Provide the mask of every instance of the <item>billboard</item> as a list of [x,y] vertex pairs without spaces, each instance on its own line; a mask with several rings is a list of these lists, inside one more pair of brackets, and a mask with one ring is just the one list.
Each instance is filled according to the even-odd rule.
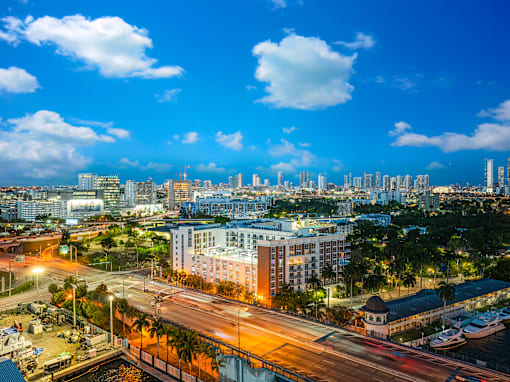
[[66,225],[71,225],[75,226],[78,225],[78,219],[76,218],[67,218],[66,221]]
[[66,245],[60,245],[60,253],[61,255],[65,255],[68,254],[68,246]]
[[92,216],[97,215],[102,215],[104,211],[104,201],[101,199],[72,199],[67,202],[67,216],[70,218],[76,218]]

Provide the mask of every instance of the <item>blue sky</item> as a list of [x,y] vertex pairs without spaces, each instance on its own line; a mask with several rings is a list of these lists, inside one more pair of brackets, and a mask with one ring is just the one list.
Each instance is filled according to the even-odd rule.
[[430,1],[426,3],[403,1],[377,1],[347,2],[312,0],[151,1],[151,7],[130,1],[80,1],[5,0],[1,5],[0,52],[0,155],[2,184],[51,184],[75,182],[77,172],[117,173],[124,179],[144,180],[151,175],[157,181],[176,177],[183,164],[192,165],[191,177],[221,181],[240,171],[249,179],[254,172],[274,183],[278,169],[284,170],[285,178],[294,181],[299,170],[325,173],[330,181],[343,183],[343,174],[381,171],[390,175],[430,173],[433,184],[482,183],[484,157],[495,158],[495,166],[505,165],[510,152],[510,61],[508,15],[510,6],[502,2]]

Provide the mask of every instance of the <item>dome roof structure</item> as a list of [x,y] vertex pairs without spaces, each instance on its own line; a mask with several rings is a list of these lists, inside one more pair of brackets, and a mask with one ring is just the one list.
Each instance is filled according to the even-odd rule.
[[361,309],[364,311],[377,314],[387,313],[389,310],[386,305],[384,301],[378,296],[372,296],[366,301],[366,305]]

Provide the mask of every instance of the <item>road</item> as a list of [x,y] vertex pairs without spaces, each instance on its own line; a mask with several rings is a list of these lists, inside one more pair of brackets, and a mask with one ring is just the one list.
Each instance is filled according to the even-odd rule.
[[[253,307],[244,312],[245,305],[155,282],[147,282],[145,293],[143,278],[129,273],[108,273],[59,259],[47,261],[27,257],[26,264],[15,264],[18,272],[30,272],[36,265],[46,269],[41,278],[41,288],[46,288],[50,282],[78,273],[80,278],[85,277],[91,289],[102,281],[119,297],[125,296],[131,304],[141,310],[154,314],[152,294],[162,293],[166,296],[160,306],[160,316],[165,319],[189,327],[237,346],[238,313],[240,317],[239,323],[241,347],[245,350],[319,381],[429,381],[433,382],[446,381],[457,373],[478,376],[490,381],[510,381],[510,378],[499,377],[495,374],[470,366],[463,366],[438,357],[426,355],[417,351],[343,330],[333,328],[301,319]],[[22,297],[16,296],[16,300],[34,298],[27,293]],[[5,269],[6,259],[0,257],[0,267]],[[6,303],[0,300],[0,308]]]

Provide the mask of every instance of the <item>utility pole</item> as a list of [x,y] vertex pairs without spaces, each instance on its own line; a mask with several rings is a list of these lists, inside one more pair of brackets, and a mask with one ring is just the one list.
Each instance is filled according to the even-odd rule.
[[73,328],[76,328],[76,306],[75,302],[76,296],[76,285],[74,284],[72,285],[73,295]]
[[110,295],[109,299],[110,301],[110,326],[111,338],[111,342],[112,348],[114,345],[113,326],[113,308],[112,304],[113,300],[113,296]]
[[11,282],[11,261],[13,260],[9,259],[9,297],[11,297],[11,285],[12,287]]

